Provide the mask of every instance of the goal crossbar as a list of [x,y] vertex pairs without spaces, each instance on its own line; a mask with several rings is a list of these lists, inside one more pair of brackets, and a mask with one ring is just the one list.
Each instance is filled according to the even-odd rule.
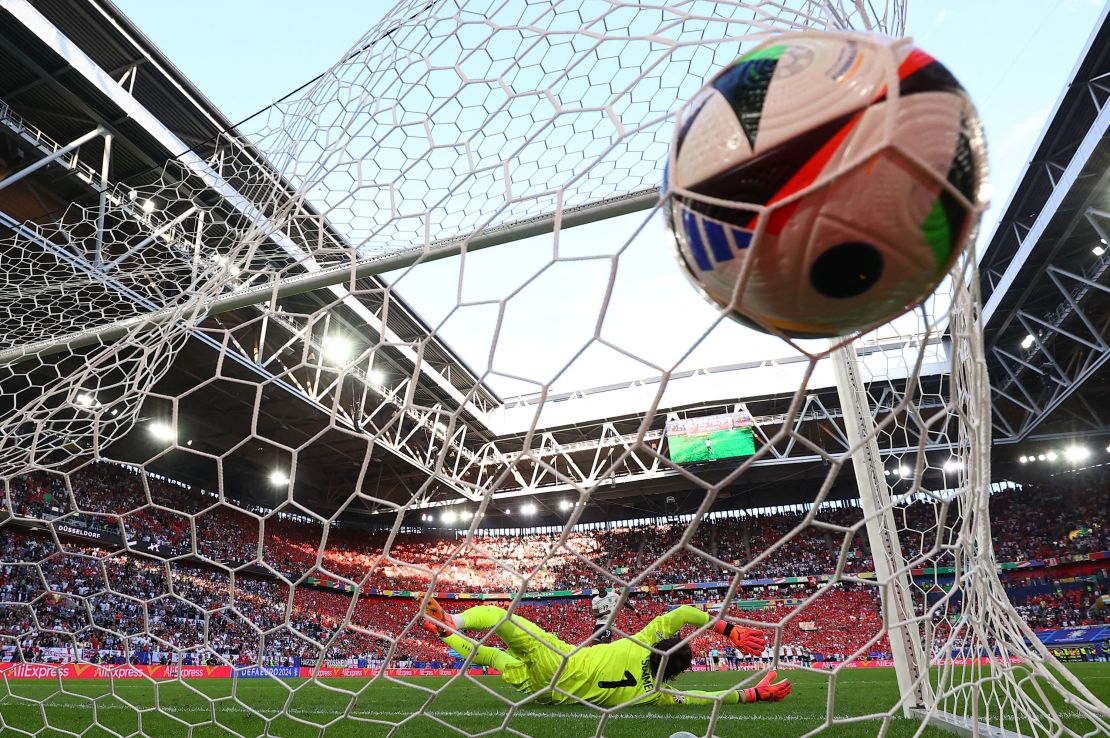
[[[649,188],[552,213],[487,228],[465,236],[430,243],[427,247],[412,248],[366,259],[350,264],[323,267],[316,270],[219,295],[209,300],[197,311],[206,315],[216,315],[259,304],[278,300],[407,268],[419,263],[434,261],[554,232],[558,229],[569,228],[647,210],[657,205],[659,198],[659,188]],[[180,307],[167,307],[141,315],[50,339],[0,351],[0,367],[34,357],[44,357],[68,350],[75,350],[98,343],[111,342],[137,328],[157,326],[180,316]],[[91,266],[93,275],[100,275],[101,271]]]

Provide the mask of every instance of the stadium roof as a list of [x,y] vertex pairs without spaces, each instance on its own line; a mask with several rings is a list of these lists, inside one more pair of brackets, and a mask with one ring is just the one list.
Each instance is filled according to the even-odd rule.
[[1110,354],[1107,339],[1110,316],[1106,270],[1109,265],[1106,246],[1110,224],[1110,105],[1110,26],[1107,5],[1077,61],[1069,84],[1064,88],[987,247],[981,263],[981,285],[994,400],[995,441],[1006,443],[1092,436],[1104,439],[1110,432],[1105,408],[1110,407],[1105,364]]
[[[999,397],[997,421],[1006,440],[1023,440],[1048,417],[1054,433],[1105,433],[1103,420],[1083,407],[1105,407],[1105,322],[1108,314],[1101,272],[1092,275],[1091,235],[1075,228],[1085,222],[1098,232],[1090,216],[1105,196],[1102,156],[1106,18],[1105,13],[1040,143],[1040,147],[984,256],[984,287],[995,385],[1013,380],[1021,386]],[[138,190],[166,176],[167,159],[212,161],[235,132],[231,124],[111,3],[62,0],[15,1],[5,6],[0,45],[0,98],[4,103],[6,159],[20,167],[99,126],[112,135],[111,180]],[[455,453],[473,455],[476,479],[488,468],[503,469],[505,456],[520,448],[537,398],[504,404],[446,344],[427,341],[421,371],[403,350],[381,355],[380,369],[394,379],[413,377],[410,404],[428,407],[457,405],[463,393],[478,391],[464,419],[468,435],[446,439],[433,414],[419,428],[429,449],[445,442],[456,444]],[[366,447],[359,425],[323,430],[328,410],[245,355],[227,377],[260,384],[259,434],[292,447],[322,431],[310,459],[298,463],[298,499],[331,513],[350,495]],[[584,480],[603,467],[606,455],[626,450],[644,420],[636,413],[657,390],[658,377],[644,378],[547,397],[541,447],[552,469]],[[797,365],[756,361],[678,373],[664,407],[693,415],[733,410],[740,396],[770,435],[797,383]],[[668,495],[684,510],[702,497],[681,475],[660,468],[649,455],[633,455],[594,496],[596,519],[663,512]],[[100,196],[94,177],[59,160],[5,193],[6,225],[25,219],[46,223],[72,202],[92,206]],[[822,479],[826,471],[820,458],[796,444],[782,442],[763,466],[744,475],[745,487],[723,494],[719,507],[758,506],[813,497],[793,490],[801,481]],[[246,433],[255,401],[233,383],[217,380],[181,403],[190,438],[214,451],[226,450]],[[332,313],[354,334],[373,338],[388,330],[399,343],[425,341],[428,324],[393,294],[388,328],[374,322],[380,308],[373,296],[385,283],[368,276],[363,296],[342,301]],[[432,473],[428,460],[416,457],[384,439],[375,449],[378,494],[384,484],[396,486],[398,501],[409,499]],[[557,519],[556,503],[570,487],[538,464],[519,464],[496,497],[507,507],[520,495],[550,501],[547,519]],[[832,382],[817,382],[800,429],[819,448],[843,449],[836,392],[820,390]],[[218,347],[200,330],[159,389],[172,396],[212,377]],[[224,484],[241,487],[259,505],[273,500],[256,481],[284,460],[280,449],[263,443],[234,457]],[[1077,308],[1059,316],[1040,359],[1011,359],[1008,346],[1062,305]],[[152,468],[205,486],[217,478],[215,466],[172,454],[159,459]],[[1076,300],[1050,290],[1054,268],[1083,276],[1078,284],[1095,283]],[[308,292],[284,300],[289,314],[311,313],[334,298]],[[241,336],[252,330],[253,308],[242,308],[210,319],[213,327],[239,326]],[[141,460],[150,453],[141,434],[134,434],[112,450],[119,458]],[[426,502],[446,503],[462,493],[445,480],[426,492]],[[1042,213],[1059,239],[1030,238]],[[1037,420],[1025,435],[1006,402]],[[270,172],[263,155],[248,147],[238,152]],[[663,414],[650,422],[649,442],[661,434]],[[33,147],[21,132],[48,133]],[[1047,397],[1030,402],[1030,379]],[[854,488],[848,479],[833,496],[852,496]],[[938,371],[944,360],[944,344],[935,344]],[[918,439],[906,437],[895,448],[913,448]],[[1094,331],[1077,341],[1076,324]],[[160,412],[154,401],[145,412],[152,419]],[[93,140],[86,151],[96,160],[98,142]],[[885,364],[880,354],[874,368],[881,376]],[[1060,144],[1081,139],[1074,151]],[[493,515],[491,526],[511,520]],[[712,482],[713,469],[699,472]]]

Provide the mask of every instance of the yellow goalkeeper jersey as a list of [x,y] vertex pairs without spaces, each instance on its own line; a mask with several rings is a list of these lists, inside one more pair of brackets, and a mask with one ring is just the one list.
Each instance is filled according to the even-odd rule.
[[[549,692],[541,697],[542,701],[554,703],[572,702],[575,698],[606,707],[632,703],[641,704],[673,704],[677,702],[694,702],[694,694],[700,697],[710,697],[726,693],[691,693],[691,700],[655,691],[655,677],[650,664],[651,651],[647,647],[676,634],[686,625],[703,626],[709,621],[709,616],[703,611],[684,605],[654,619],[634,636],[606,644],[599,644],[581,649],[569,657],[566,666],[556,685],[574,697],[554,691]],[[543,675],[536,672],[534,663],[531,676],[533,685],[543,684]],[[548,685],[554,671],[546,675]]]

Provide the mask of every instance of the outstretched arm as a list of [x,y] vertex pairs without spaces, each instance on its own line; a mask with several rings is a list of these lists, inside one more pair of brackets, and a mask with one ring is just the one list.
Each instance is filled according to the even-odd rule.
[[686,625],[700,627],[709,622],[709,615],[703,611],[688,605],[682,605],[652,620],[640,631],[633,636],[634,639],[646,645],[653,645],[659,641],[672,636],[679,632]]
[[[682,605],[661,616],[654,619],[644,628],[632,637],[639,642],[650,646],[665,638],[669,638],[679,632],[686,625],[701,627],[709,622],[710,616],[705,612],[688,605]],[[740,650],[752,656],[761,653],[766,644],[765,638],[760,631],[733,625],[722,619],[713,624],[713,630],[729,639]]]
[[744,704],[762,701],[779,702],[791,693],[792,686],[788,679],[773,683],[777,673],[771,670],[755,687],[741,690],[711,691],[693,690],[685,691],[676,695],[668,695],[675,704],[700,705],[710,704],[719,700],[725,704]]

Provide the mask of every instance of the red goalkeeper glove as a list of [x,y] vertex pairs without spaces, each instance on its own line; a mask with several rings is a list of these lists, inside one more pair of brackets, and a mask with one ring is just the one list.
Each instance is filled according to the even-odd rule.
[[776,683],[772,683],[776,676],[776,671],[771,671],[753,688],[744,689],[744,703],[751,703],[761,701],[770,701],[775,702],[783,700],[791,691],[792,686],[788,678]]
[[740,650],[748,655],[757,656],[761,654],[766,646],[766,640],[762,632],[757,630],[736,626],[721,619],[713,625],[712,629],[716,632],[725,636]]

